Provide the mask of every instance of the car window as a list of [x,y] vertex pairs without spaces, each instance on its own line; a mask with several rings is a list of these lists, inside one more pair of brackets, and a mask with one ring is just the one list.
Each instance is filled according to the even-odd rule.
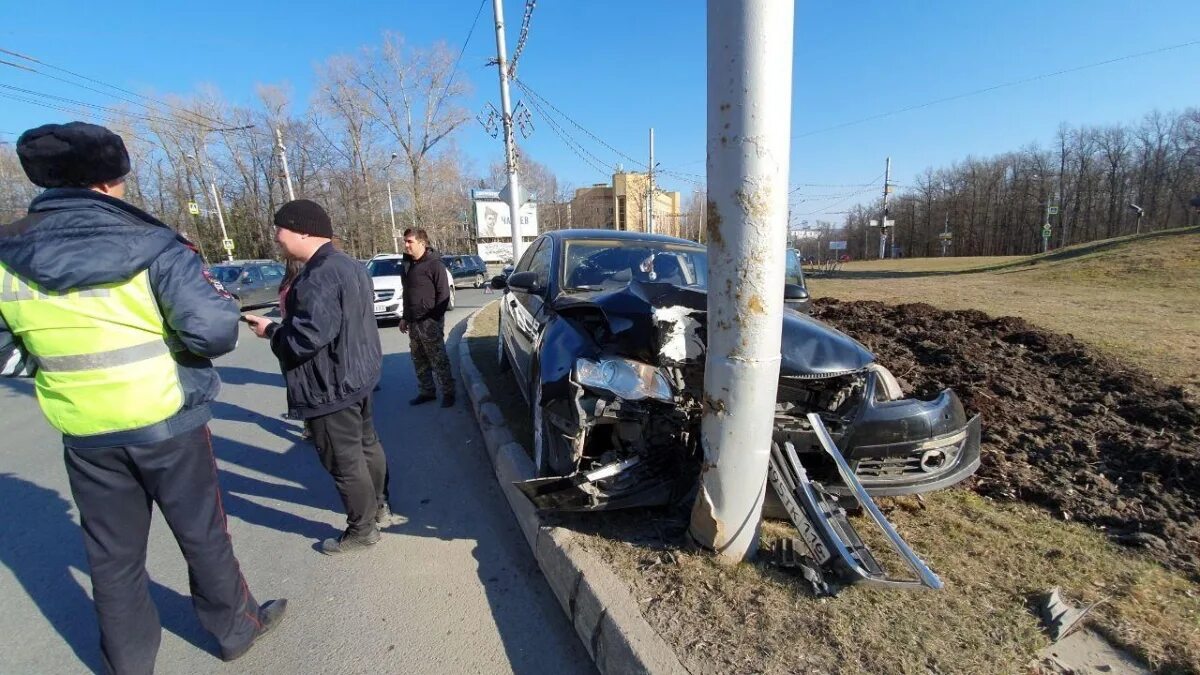
[[250,282],[256,283],[262,281],[263,277],[258,266],[249,265],[244,268]]
[[547,239],[543,239],[530,246],[522,256],[518,264],[514,270],[514,273],[517,272],[529,271],[534,255],[538,253],[539,249],[546,245]]
[[398,276],[402,275],[401,264],[403,259],[397,258],[392,258],[388,259],[378,259],[370,261],[367,265],[369,275],[372,277],[393,276]]
[[283,266],[271,264],[273,265],[263,265],[262,272],[264,279],[271,281],[282,279],[285,271]]
[[240,266],[215,266],[210,269],[211,276],[222,283],[233,284],[239,280],[242,269]]
[[538,286],[544,288],[548,285],[551,262],[552,243],[547,238],[535,253],[531,261],[528,271],[536,273],[538,280]]
[[788,249],[786,258],[785,283],[798,285],[804,287],[804,282],[800,258],[795,249]]

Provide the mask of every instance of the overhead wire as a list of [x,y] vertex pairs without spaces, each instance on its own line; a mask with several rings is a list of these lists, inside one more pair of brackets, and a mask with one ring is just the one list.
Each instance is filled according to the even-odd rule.
[[536,100],[530,99],[530,108],[546,121],[552,130],[569,149],[607,179],[611,177],[613,167],[605,165],[604,161],[588,151],[556,122],[541,106]]
[[142,99],[143,101],[134,100],[106,91],[99,90],[76,82],[28,67],[1,60],[0,63],[32,72],[48,78],[83,88],[93,92],[119,99],[149,109],[154,109],[144,101],[149,101],[159,106],[171,109],[217,127],[228,127],[232,125],[212,117],[158,100],[152,97],[129,90],[55,65],[36,58],[0,47],[0,53],[16,57],[49,69],[68,74],[73,77]]
[[481,0],[480,4],[474,19],[452,68],[445,87],[435,106],[433,116],[435,119],[440,107],[446,96],[457,72],[463,56],[472,36],[487,0]]

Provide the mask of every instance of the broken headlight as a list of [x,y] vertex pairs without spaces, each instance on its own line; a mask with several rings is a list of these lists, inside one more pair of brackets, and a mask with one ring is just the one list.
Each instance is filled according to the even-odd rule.
[[614,357],[597,360],[578,358],[575,365],[575,376],[580,385],[587,387],[607,391],[625,400],[637,400],[650,398],[665,402],[672,402],[672,390],[667,376],[658,368],[641,362],[623,358]]

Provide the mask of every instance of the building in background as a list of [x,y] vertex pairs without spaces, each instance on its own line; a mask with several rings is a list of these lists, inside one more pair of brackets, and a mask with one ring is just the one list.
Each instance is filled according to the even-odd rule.
[[[509,204],[501,198],[498,190],[486,189],[475,189],[471,191],[473,225],[476,235],[477,254],[487,263],[512,263],[512,230]],[[523,243],[522,250],[538,235],[537,201],[531,200],[521,205],[519,231]]]
[[[646,205],[649,183],[647,173],[619,172],[612,176],[612,185],[603,184],[577,189],[571,203],[571,221],[573,227],[611,229],[640,232],[648,232]],[[681,203],[680,193],[656,189],[653,204],[655,233],[680,237]]]

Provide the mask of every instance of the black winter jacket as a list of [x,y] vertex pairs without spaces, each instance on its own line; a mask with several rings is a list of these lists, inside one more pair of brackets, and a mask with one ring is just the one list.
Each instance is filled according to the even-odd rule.
[[373,285],[364,265],[327,243],[314,254],[294,280],[285,302],[285,320],[268,328],[272,350],[279,360],[286,379],[289,412],[296,416],[310,418],[329,414],[350,406],[368,396],[380,377],[382,358],[381,345],[373,309]]
[[[166,328],[165,339],[175,359],[184,397],[183,405],[175,415],[162,422],[138,429],[83,437],[64,436],[64,444],[77,448],[96,448],[159,442],[199,427],[211,418],[208,403],[218,395],[220,381],[209,360],[233,350],[237,344],[239,310],[234,300],[207,280],[200,257],[190,244],[157,219],[122,200],[85,188],[58,188],[46,190],[32,201],[27,216],[0,229],[0,260],[17,275],[32,280],[41,287],[59,291],[127,280],[147,269],[150,283]],[[0,316],[0,366],[24,349]]]
[[450,293],[448,273],[439,253],[431,248],[427,248],[425,254],[419,259],[414,260],[410,255],[404,255],[403,276],[403,320],[413,323],[429,319],[441,321],[449,308]]

